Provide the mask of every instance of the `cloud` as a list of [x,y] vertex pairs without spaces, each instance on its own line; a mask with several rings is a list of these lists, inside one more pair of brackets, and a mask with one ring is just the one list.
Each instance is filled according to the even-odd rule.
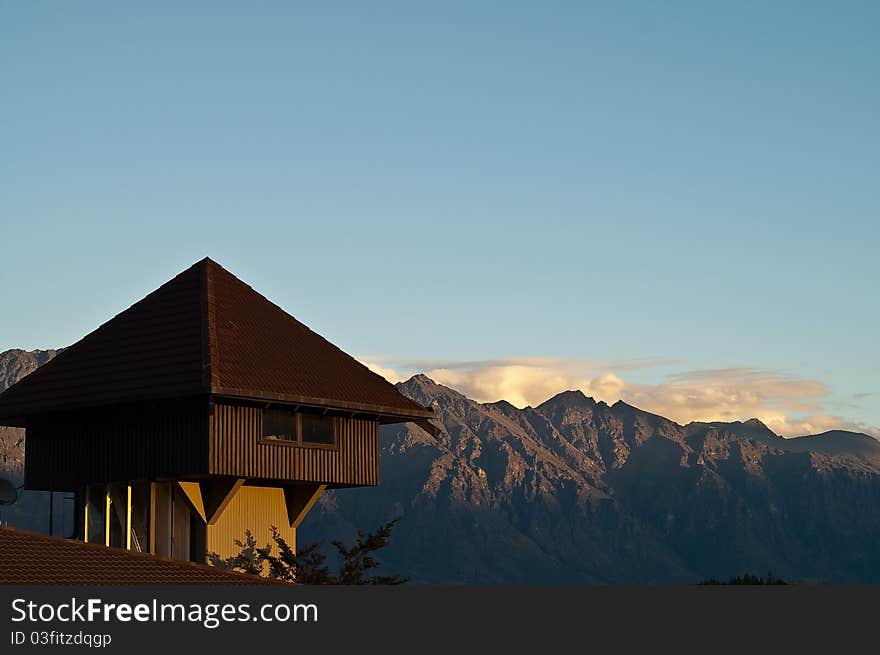
[[361,360],[362,363],[373,372],[378,374],[393,384],[402,381],[407,378],[402,376],[392,369],[390,368],[384,367],[377,363],[368,361]]
[[624,382],[612,372],[590,379],[575,378],[568,370],[546,366],[530,366],[518,364],[507,365],[461,371],[450,369],[433,369],[426,374],[439,383],[450,386],[475,399],[486,401],[503,399],[519,407],[539,404],[562,390],[579,389],[596,398],[612,402],[618,397]]
[[561,391],[569,389],[580,389],[596,398],[613,402],[618,399],[624,383],[616,374],[610,372],[591,376],[587,374],[590,370],[598,370],[603,364],[590,360],[564,360],[547,357],[525,357],[490,360],[457,361],[447,360],[418,360],[403,362],[392,362],[389,358],[373,356],[360,359],[364,364],[390,381],[395,382],[405,377],[398,371],[423,372],[438,383],[451,387],[480,402],[490,402],[503,399],[517,406],[537,405]]
[[630,385],[627,390],[627,401],[650,410],[659,407],[682,420],[734,420],[744,416],[775,415],[784,412],[820,412],[829,391],[821,381],[786,377],[779,373],[747,368],[723,369],[692,371],[675,374],[668,381],[653,385]]
[[671,375],[659,383],[645,384],[631,378],[641,370],[670,362],[659,360],[643,360],[630,364],[607,364],[593,360],[568,360],[549,357],[520,357],[471,361],[425,360],[394,362],[389,358],[373,357],[364,361],[370,368],[394,383],[405,377],[399,371],[423,372],[439,383],[451,387],[480,402],[492,402],[503,399],[518,407],[535,406],[563,390],[579,390],[587,395],[610,404],[620,400],[683,424],[693,421],[730,421],[757,418],[783,437],[811,434],[833,429],[844,429],[864,432],[880,437],[880,429],[827,412],[830,391],[824,383],[818,380],[793,377],[780,372],[744,367],[683,371]]
[[563,369],[570,371],[579,371],[609,368],[618,371],[640,370],[665,365],[674,364],[676,360],[660,359],[640,359],[610,364],[599,360],[587,359],[564,359],[553,357],[515,357],[480,360],[454,360],[420,359],[399,361],[385,356],[374,356],[365,358],[370,361],[381,362],[393,361],[402,368],[409,370],[425,371],[441,369],[458,370],[471,370],[509,366],[542,367],[556,370]]
[[680,423],[695,421],[728,421],[758,418],[775,432],[784,436],[795,436],[839,429],[862,431],[880,436],[880,430],[825,411],[830,393],[826,385],[821,381],[786,376],[778,372],[747,368],[729,368],[684,372],[671,376],[668,381],[653,385],[629,384],[623,392],[624,400],[643,409],[666,416]]

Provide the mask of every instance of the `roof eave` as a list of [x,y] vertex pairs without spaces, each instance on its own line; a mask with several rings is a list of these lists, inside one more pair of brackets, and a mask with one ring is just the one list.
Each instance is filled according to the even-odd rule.
[[7,427],[22,428],[26,427],[26,416],[6,415],[0,415],[0,426]]
[[393,419],[382,421],[386,423],[413,421],[431,419],[435,417],[435,413],[429,408],[420,409],[370,404],[332,399],[275,393],[226,387],[215,387],[212,391],[212,395],[217,398],[262,402],[275,402],[334,410],[375,415],[383,419]]
[[17,427],[26,427],[26,423],[29,418],[65,412],[73,412],[93,410],[102,410],[114,407],[123,407],[133,405],[140,405],[157,402],[201,398],[206,398],[210,395],[205,389],[197,388],[182,388],[171,394],[162,393],[138,395],[128,397],[101,399],[91,402],[78,402],[56,403],[50,406],[35,404],[20,404],[12,410],[6,410],[0,409],[0,426]]

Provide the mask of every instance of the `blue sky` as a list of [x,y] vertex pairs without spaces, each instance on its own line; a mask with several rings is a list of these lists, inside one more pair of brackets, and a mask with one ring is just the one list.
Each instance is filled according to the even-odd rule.
[[611,3],[212,3],[0,2],[0,225],[2,238],[0,349],[54,347],[70,343],[207,254],[344,349],[399,376],[426,369],[483,400],[502,393],[530,402],[561,384],[634,401],[679,418],[782,416],[778,428],[789,433],[839,425],[880,427],[880,358],[877,347],[880,222],[880,45],[880,5],[871,2]]

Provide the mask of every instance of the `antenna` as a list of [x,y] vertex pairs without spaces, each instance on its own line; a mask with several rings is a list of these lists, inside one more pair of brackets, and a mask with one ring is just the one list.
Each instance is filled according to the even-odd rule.
[[5,478],[0,478],[0,507],[14,504],[19,498],[19,492],[21,486],[16,487],[11,481]]
[[20,494],[19,492],[23,485],[16,486],[9,480],[5,478],[0,478],[0,524],[5,524],[2,520],[3,509],[7,506],[12,505],[19,499]]

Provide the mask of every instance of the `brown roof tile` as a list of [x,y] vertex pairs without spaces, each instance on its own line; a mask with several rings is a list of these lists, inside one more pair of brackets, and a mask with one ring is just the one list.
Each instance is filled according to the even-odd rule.
[[103,585],[142,584],[231,585],[260,585],[285,583],[256,576],[224,571],[210,566],[178,561],[130,551],[19,530],[0,526],[0,584]]
[[404,396],[391,384],[311,330],[207,257],[195,264],[64,351],[0,395],[0,422],[19,425],[24,417],[49,411],[182,396],[215,394],[220,396],[289,402],[367,411],[402,420],[431,418],[433,412]]

